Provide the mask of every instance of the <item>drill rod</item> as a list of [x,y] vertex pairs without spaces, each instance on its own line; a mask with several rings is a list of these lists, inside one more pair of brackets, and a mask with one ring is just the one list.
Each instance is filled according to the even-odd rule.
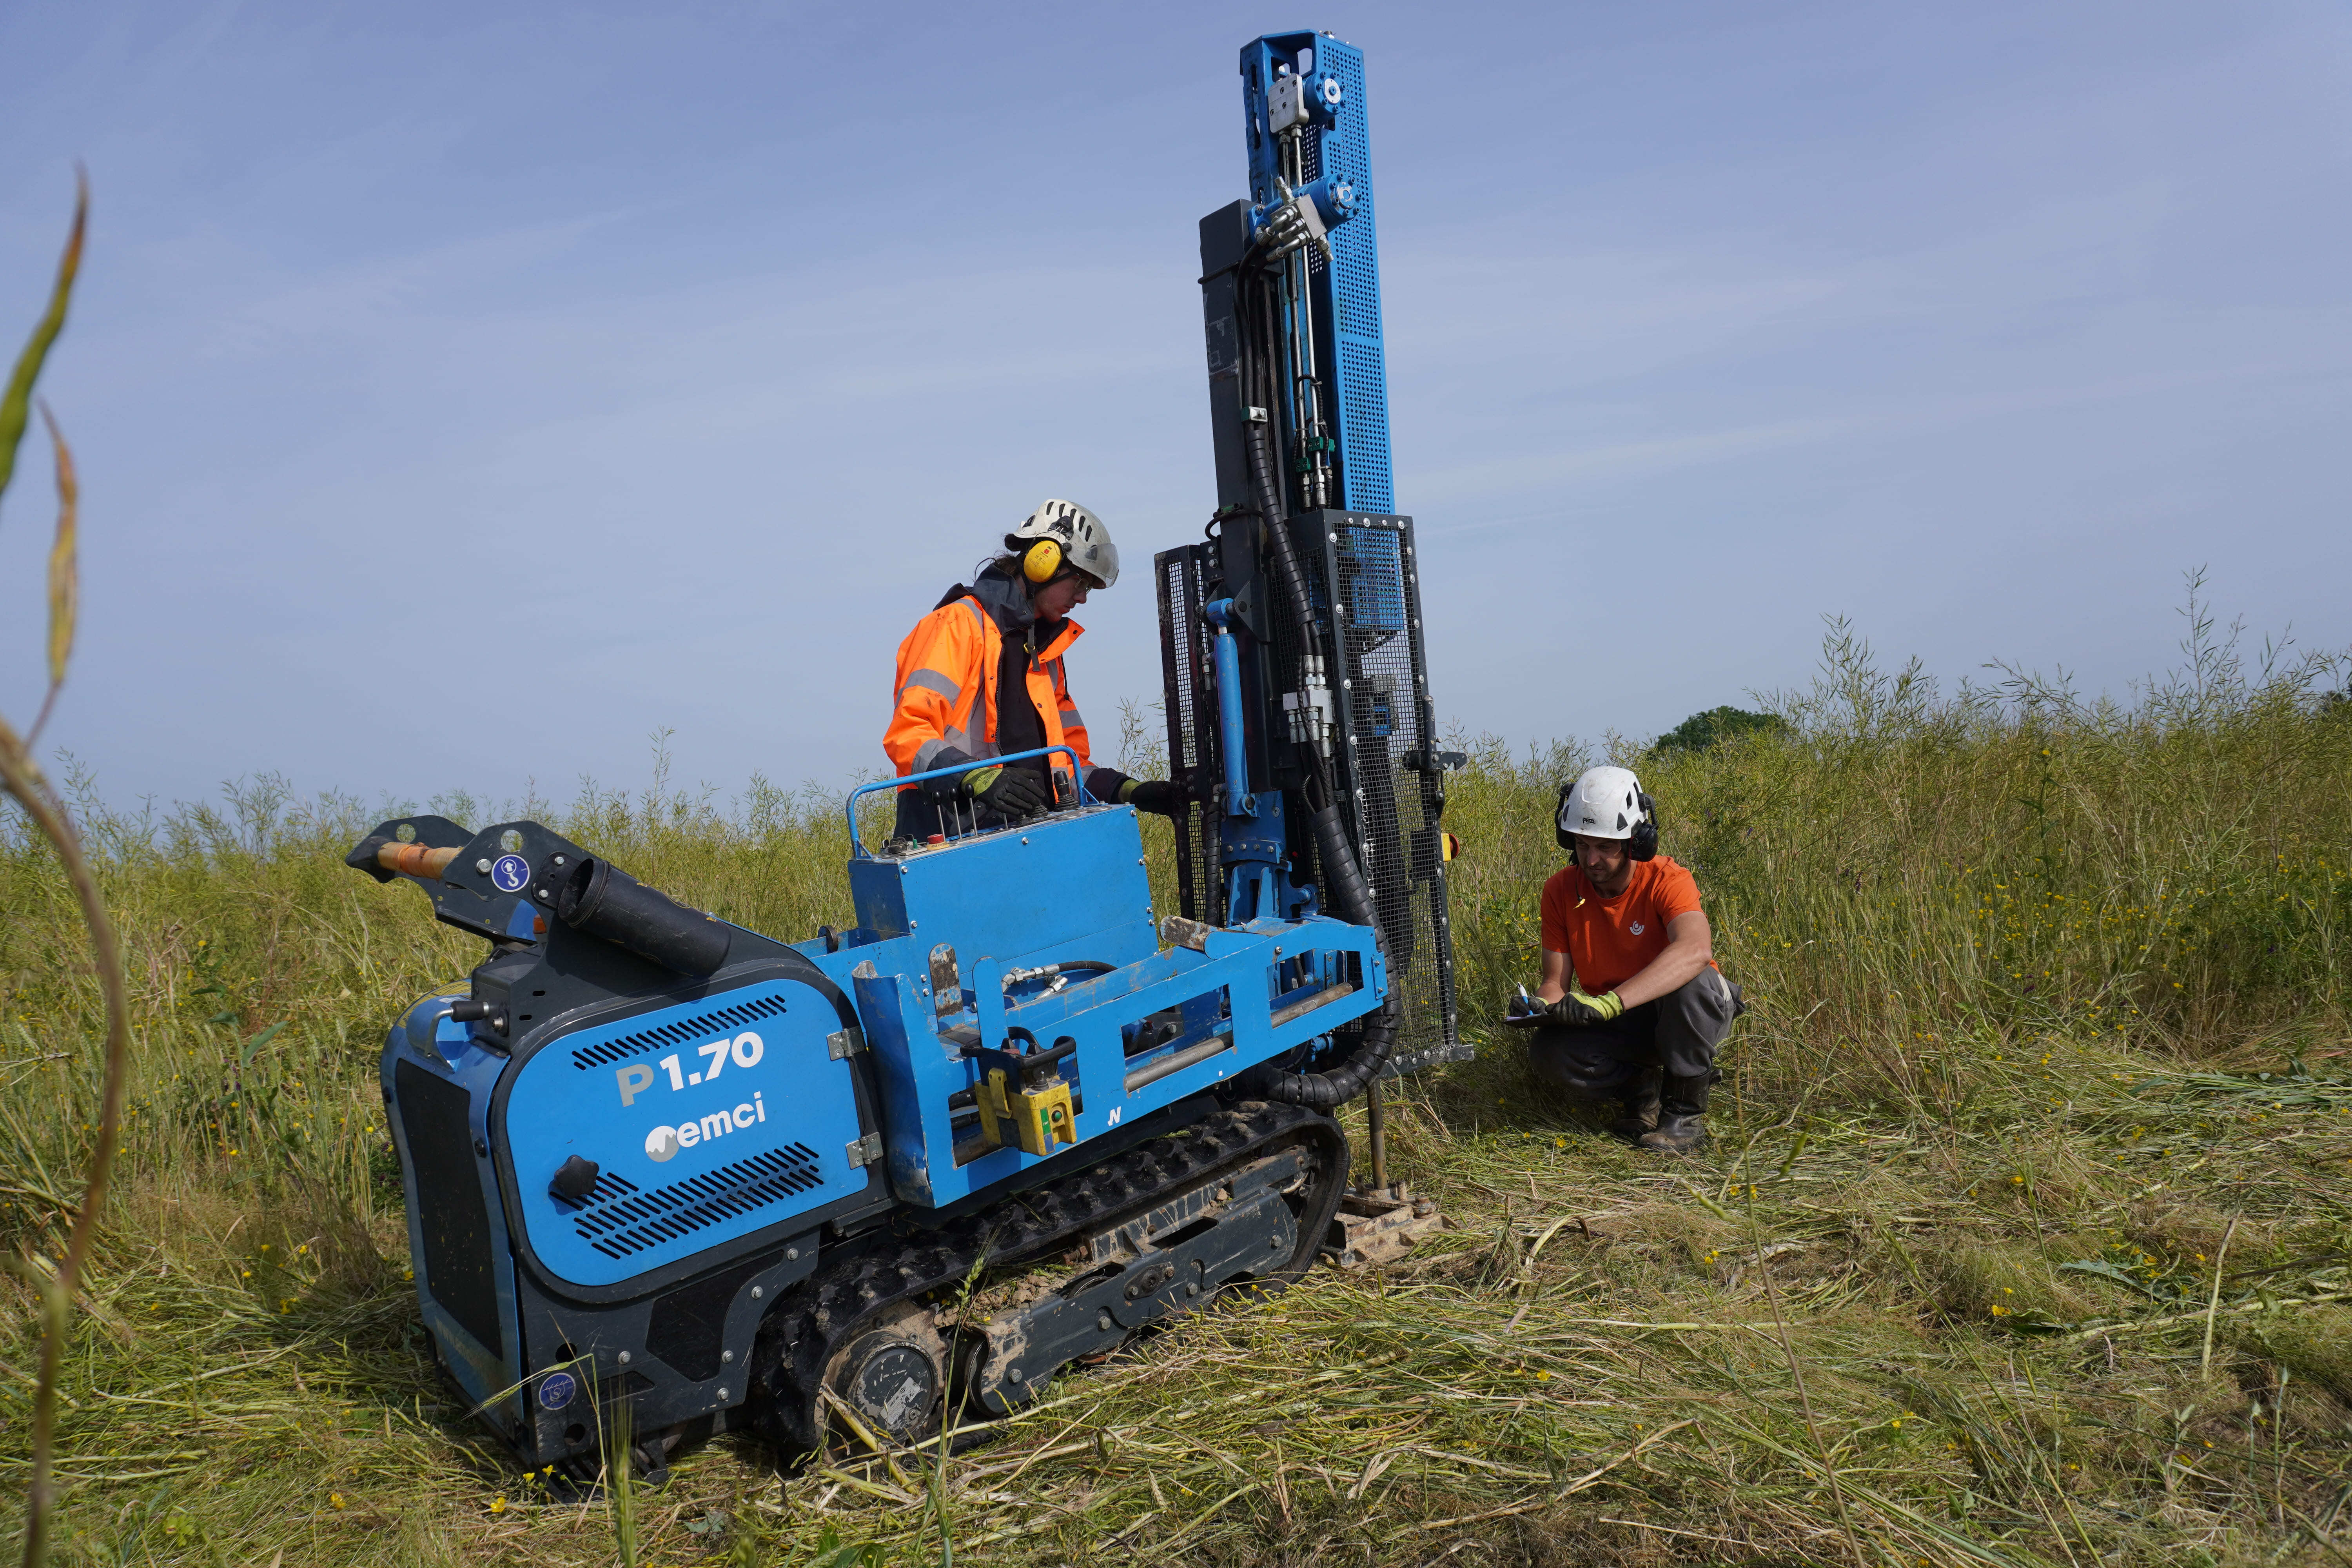
[[378,863],[386,870],[437,881],[461,851],[461,847],[432,848],[421,844],[385,844],[377,853]]

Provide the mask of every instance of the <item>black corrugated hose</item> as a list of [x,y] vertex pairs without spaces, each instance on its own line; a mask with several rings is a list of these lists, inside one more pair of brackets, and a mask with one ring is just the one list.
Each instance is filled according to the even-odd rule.
[[[1276,1100],[1321,1110],[1333,1109],[1362,1093],[1390,1059],[1402,1022],[1402,1009],[1392,984],[1381,1006],[1362,1020],[1362,1034],[1353,1051],[1326,1072],[1286,1072],[1267,1063],[1253,1072],[1252,1090]],[[1307,800],[1326,902],[1346,920],[1371,929],[1385,969],[1389,958],[1373,896],[1344,830],[1328,763],[1318,737],[1308,739],[1309,785],[1322,798]],[[1252,331],[1259,323],[1250,320],[1244,332],[1243,363],[1260,370],[1269,420],[1245,422],[1245,442],[1254,486],[1282,591],[1296,621],[1301,651],[1316,646],[1317,636],[1302,573],[1281,510],[1270,449],[1271,376],[1255,352],[1269,340]],[[1237,309],[1237,323],[1255,313]]]

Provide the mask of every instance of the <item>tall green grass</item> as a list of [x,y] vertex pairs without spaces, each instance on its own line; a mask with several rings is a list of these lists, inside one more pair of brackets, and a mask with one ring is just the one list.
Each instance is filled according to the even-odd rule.
[[[1456,1228],[1388,1279],[1328,1276],[1271,1305],[1231,1307],[1057,1389],[995,1448],[949,1460],[913,1492],[860,1455],[780,1481],[756,1447],[722,1443],[690,1457],[632,1525],[643,1560],[798,1561],[826,1538],[928,1563],[952,1518],[963,1561],[1486,1561],[2233,1562],[2348,1551],[2352,1086],[2344,1077],[2352,840],[2352,722],[2328,660],[2259,662],[2194,609],[2182,668],[2112,704],[2018,674],[1947,692],[1833,628],[1816,683],[1768,700],[1787,725],[1656,753],[1616,738],[1519,754],[1488,742],[1449,783],[1460,992],[1481,1059],[1409,1084],[1391,1122],[1397,1171],[1443,1199]],[[121,1182],[65,1390],[63,1554],[90,1562],[612,1562],[604,1506],[550,1503],[504,1472],[428,1371],[374,1074],[383,1029],[413,996],[464,973],[477,944],[434,926],[421,900],[344,870],[341,852],[390,809],[294,795],[265,777],[205,805],[124,816],[79,781],[78,806],[127,949],[137,1006]],[[1489,1023],[1512,984],[1532,978],[1556,783],[1598,759],[1634,765],[1664,811],[1665,851],[1696,869],[1724,965],[1756,1004],[1731,1042],[1708,1154],[1663,1164],[1607,1143],[1586,1111],[1546,1099]],[[54,1258],[95,1102],[100,1003],[55,862],[12,820],[0,840],[0,1246]],[[675,791],[660,773],[644,793],[588,792],[566,808],[436,803],[470,826],[528,811],[680,899],[788,938],[849,922],[838,800],[757,784],[731,803]],[[18,1466],[33,1293],[14,1282],[0,1378],[0,1474]],[[1150,826],[1154,885],[1171,900],[1166,830]]]
[[2055,1030],[2213,1048],[2263,1031],[2333,1037],[2343,1026],[2347,943],[2352,939],[2352,705],[2326,684],[2342,674],[2336,659],[2274,660],[2252,671],[2193,597],[2184,671],[2148,687],[2136,705],[2079,700],[2063,688],[2021,675],[1943,697],[1915,666],[1887,674],[1843,624],[1832,630],[1816,685],[1773,700],[1790,730],[1750,733],[1696,752],[1563,747],[1519,761],[1489,745],[1449,819],[1474,847],[1454,880],[1468,996],[1488,1005],[1531,960],[1536,912],[1525,890],[1559,859],[1538,825],[1554,781],[1603,759],[1637,768],[1666,816],[1665,850],[1698,872],[1721,956],[1778,1028],[1820,1047],[1782,1054],[1772,1066],[1809,1079],[1825,1068],[1908,1086],[1952,1037]]

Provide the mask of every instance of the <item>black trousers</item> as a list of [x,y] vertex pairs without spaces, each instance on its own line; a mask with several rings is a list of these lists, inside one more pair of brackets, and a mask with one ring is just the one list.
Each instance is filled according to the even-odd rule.
[[1715,1053],[1743,1005],[1738,990],[1710,965],[1674,993],[1631,1009],[1607,1024],[1586,1027],[1547,1026],[1535,1029],[1529,1043],[1529,1060],[1538,1076],[1555,1089],[1583,1098],[1615,1098],[1645,1069],[1659,1065],[1670,1076],[1685,1079],[1713,1076]]

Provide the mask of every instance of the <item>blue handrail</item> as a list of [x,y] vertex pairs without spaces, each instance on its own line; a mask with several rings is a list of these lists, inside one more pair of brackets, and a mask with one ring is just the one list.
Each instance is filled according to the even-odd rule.
[[1076,805],[1096,804],[1086,788],[1081,760],[1071,745],[1058,744],[1006,755],[968,760],[951,766],[862,784],[852,791],[845,803],[845,811],[855,858],[870,858],[862,842],[856,816],[856,802],[864,795],[940,777],[963,774],[985,767],[1061,752],[1069,755],[1077,793]]

